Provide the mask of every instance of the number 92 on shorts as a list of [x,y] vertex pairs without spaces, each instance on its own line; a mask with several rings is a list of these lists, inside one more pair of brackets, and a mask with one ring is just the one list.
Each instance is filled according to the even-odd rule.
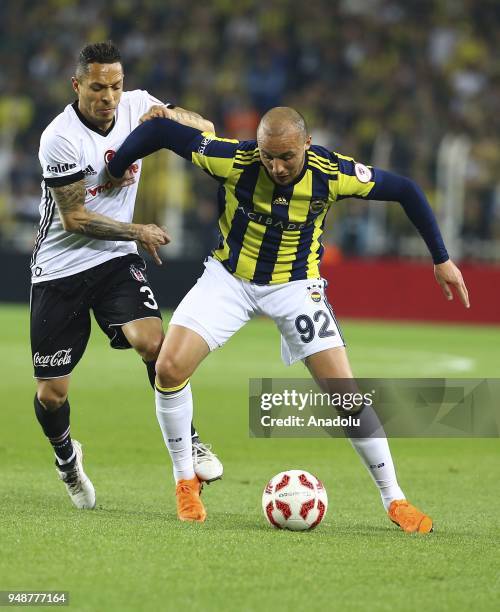
[[170,324],[179,325],[191,329],[204,338],[211,351],[221,346],[246,323],[256,315],[267,316],[275,322],[281,334],[281,355],[285,364],[290,365],[320,351],[345,345],[342,334],[325,294],[326,281],[322,279],[304,279],[276,285],[258,285],[238,278],[229,273],[220,262],[210,257],[205,264],[205,271],[181,302],[173,314]]

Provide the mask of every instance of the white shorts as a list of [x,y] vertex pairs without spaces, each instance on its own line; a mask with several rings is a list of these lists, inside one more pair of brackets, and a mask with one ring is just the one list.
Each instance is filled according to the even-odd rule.
[[345,345],[341,332],[324,292],[326,282],[322,279],[306,279],[275,285],[258,285],[234,277],[215,258],[208,258],[205,264],[205,271],[181,302],[173,314],[170,323],[188,328],[198,333],[207,343],[211,351],[221,346],[236,332],[255,315],[264,315],[273,319],[281,333],[281,355],[285,364],[290,365],[320,351]]

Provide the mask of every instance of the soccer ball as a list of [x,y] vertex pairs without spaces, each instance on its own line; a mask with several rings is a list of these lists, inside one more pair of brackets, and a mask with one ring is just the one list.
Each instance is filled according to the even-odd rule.
[[326,491],[321,481],[307,471],[301,470],[288,470],[275,475],[265,487],[262,498],[262,505],[264,514],[267,520],[273,527],[295,531],[301,531],[315,528],[323,519],[327,510],[328,500]]

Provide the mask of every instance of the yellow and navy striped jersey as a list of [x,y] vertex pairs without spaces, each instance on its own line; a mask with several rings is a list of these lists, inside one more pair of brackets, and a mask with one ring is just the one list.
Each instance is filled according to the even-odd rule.
[[121,177],[134,160],[144,157],[162,148],[168,148],[200,167],[219,181],[219,225],[221,233],[220,244],[213,254],[232,273],[242,279],[265,285],[319,277],[319,265],[323,250],[321,240],[326,215],[332,203],[346,197],[371,198],[377,200],[400,202],[408,217],[419,231],[433,257],[435,264],[443,263],[449,259],[435,216],[421,189],[410,179],[379,169],[375,169],[356,162],[351,158],[315,145],[307,151],[303,168],[299,176],[289,185],[279,186],[272,181],[261,161],[256,141],[240,141],[224,139],[163,118],[154,118],[143,123],[128,136],[107,166],[112,176]]
[[331,204],[337,200],[349,196],[366,197],[374,186],[372,170],[350,158],[314,145],[307,151],[303,170],[293,183],[281,187],[272,181],[260,159],[257,142],[222,139],[208,133],[204,133],[192,142],[192,162],[220,181],[218,198],[219,212],[220,243],[212,254],[235,276],[259,284],[276,284],[303,279],[320,277],[319,266],[323,250],[321,240],[326,215]]

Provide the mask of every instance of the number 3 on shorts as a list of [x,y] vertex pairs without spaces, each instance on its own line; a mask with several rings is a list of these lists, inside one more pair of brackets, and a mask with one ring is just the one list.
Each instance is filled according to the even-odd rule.
[[148,286],[143,286],[139,289],[141,293],[146,293],[148,298],[143,303],[146,307],[151,309],[154,310],[158,310],[158,305],[154,297],[154,295],[150,287]]
[[310,343],[315,337],[315,327],[313,321],[321,324],[318,334],[318,338],[324,338],[336,335],[335,331],[329,328],[332,321],[328,313],[323,310],[319,310],[314,313],[313,319],[307,315],[303,314],[298,316],[295,321],[295,326],[303,343]]

